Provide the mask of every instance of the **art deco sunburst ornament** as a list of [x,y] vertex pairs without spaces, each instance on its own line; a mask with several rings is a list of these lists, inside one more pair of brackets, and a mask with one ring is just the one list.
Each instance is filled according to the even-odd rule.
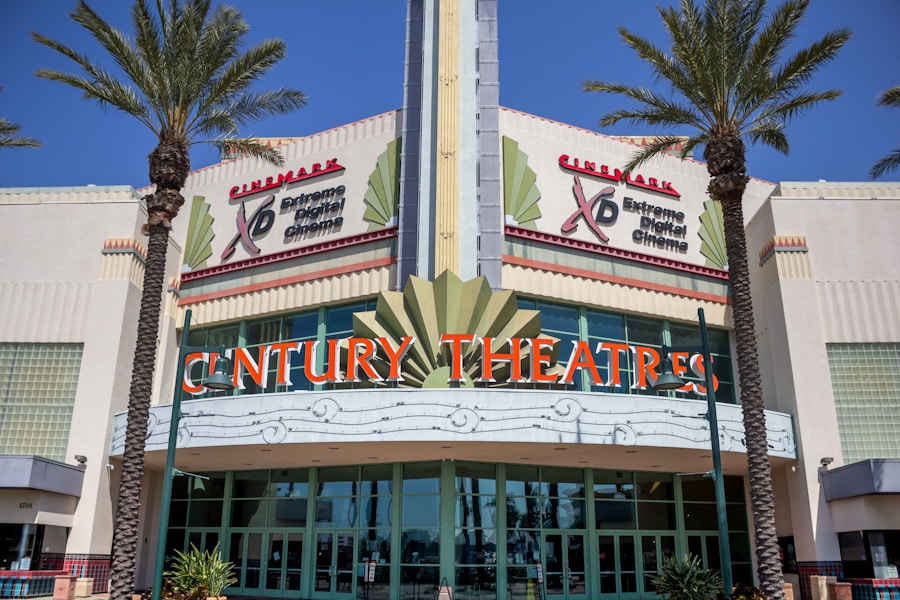
[[[484,276],[464,282],[450,271],[445,271],[432,282],[411,275],[403,292],[385,291],[379,294],[375,311],[354,314],[354,336],[369,338],[387,337],[395,348],[406,335],[416,338],[402,363],[403,381],[400,385],[411,387],[450,387],[450,347],[440,343],[441,334],[474,334],[477,338],[494,337],[491,351],[509,353],[509,338],[540,338],[553,340],[550,365],[543,369],[545,373],[557,372],[560,368],[556,364],[560,341],[541,333],[540,311],[520,309],[514,292],[509,290],[493,292]],[[480,341],[463,347],[463,387],[473,387],[482,374]],[[509,365],[501,363],[494,368],[493,377],[497,383],[482,382],[476,385],[503,385],[509,374]],[[388,372],[388,363],[382,360],[373,360],[371,365],[383,375]],[[523,344],[521,354],[523,369],[526,373],[530,356],[528,346]]]

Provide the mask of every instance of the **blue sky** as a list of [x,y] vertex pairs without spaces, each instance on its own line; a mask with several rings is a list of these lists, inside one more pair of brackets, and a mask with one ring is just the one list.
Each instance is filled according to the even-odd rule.
[[[76,90],[32,76],[41,67],[72,70],[71,62],[30,40],[33,29],[82,51],[95,61],[105,61],[103,52],[68,15],[70,0],[4,0],[0,5],[0,116],[23,126],[20,134],[41,139],[43,148],[0,150],[0,187],[147,184],[146,156],[156,143],[151,133],[127,116],[83,101]],[[234,0],[251,26],[251,40],[277,36],[288,42],[288,56],[265,81],[266,87],[293,86],[309,95],[308,106],[292,115],[271,118],[240,133],[244,135],[275,136],[306,135],[401,107],[402,99],[405,16],[405,0],[331,0],[327,2],[277,0]],[[833,29],[849,25],[855,34],[839,56],[816,75],[809,89],[844,89],[842,98],[807,113],[788,127],[791,154],[787,157],[766,148],[752,147],[748,155],[750,175],[770,181],[865,181],[874,162],[900,145],[900,111],[875,106],[879,92],[900,83],[900,0],[813,0],[797,41],[797,48]],[[587,78],[652,85],[648,70],[621,41],[616,30],[620,24],[663,45],[663,29],[651,0],[500,0],[500,105],[595,131],[600,116],[623,105],[618,97],[581,92],[581,83]],[[131,1],[93,0],[88,3],[111,23],[128,31]],[[214,151],[197,145],[192,152],[192,166],[197,169],[217,161]],[[655,133],[623,124],[602,133],[637,135]],[[898,182],[900,173],[896,171],[881,179]]]

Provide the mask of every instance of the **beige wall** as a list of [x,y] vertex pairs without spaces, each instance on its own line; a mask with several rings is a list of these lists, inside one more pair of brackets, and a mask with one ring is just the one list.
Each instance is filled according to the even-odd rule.
[[834,521],[834,508],[826,503],[821,489],[820,458],[834,457],[833,467],[841,465],[841,444],[825,344],[900,341],[900,318],[893,304],[900,295],[900,263],[897,258],[894,228],[900,219],[900,187],[893,183],[783,183],[748,223],[748,244],[766,408],[794,414],[800,450],[797,471],[785,467],[775,474],[779,508],[778,535],[794,535],[799,561],[840,560]]
[[[65,462],[73,465],[76,453],[88,457],[81,497],[70,504],[74,514],[66,552],[70,553],[108,554],[111,547],[114,482],[117,473],[108,470],[110,441],[114,414],[126,409],[137,323],[143,265],[134,252],[103,254],[105,240],[115,239],[146,244],[140,228],[146,217],[137,193],[130,186],[0,190],[0,236],[9,241],[0,257],[0,342],[79,343],[84,346]],[[169,255],[173,275],[181,250],[172,242]]]

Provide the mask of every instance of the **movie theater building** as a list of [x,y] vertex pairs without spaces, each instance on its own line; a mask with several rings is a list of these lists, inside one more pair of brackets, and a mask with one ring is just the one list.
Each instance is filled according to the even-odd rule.
[[[404,108],[303,138],[276,140],[286,160],[281,168],[241,157],[192,172],[170,246],[170,287],[166,290],[147,452],[136,586],[141,590],[152,583],[174,394],[181,399],[174,463],[176,468],[167,524],[166,551],[219,547],[236,568],[230,596],[305,598],[433,598],[444,583],[457,598],[651,598],[651,579],[663,558],[693,553],[714,569],[720,566],[705,369],[713,372],[732,569],[736,582],[754,582],[753,532],[721,213],[705,194],[709,176],[703,163],[662,155],[622,179],[620,171],[643,139],[609,137],[498,106],[496,2],[491,0],[409,1]],[[772,184],[751,179],[745,205],[779,532],[787,577],[810,599],[810,575],[844,575],[868,581],[891,577],[898,551],[897,403],[898,269],[890,228],[900,207],[897,184]],[[0,346],[7,382],[33,381],[51,365],[68,365],[69,389],[56,394],[59,448],[5,444],[0,473],[0,515],[10,568],[0,574],[0,596],[23,596],[23,557],[64,572],[94,568],[94,590],[103,592],[112,534],[111,507],[124,444],[125,406],[143,264],[140,229],[145,213],[131,189],[0,191],[0,228],[21,252],[2,256]],[[55,219],[54,202],[80,210],[79,231],[56,227],[78,269],[63,269],[40,236]],[[674,392],[653,391],[665,345],[686,385]],[[223,346],[234,391],[213,392],[202,385]],[[713,364],[702,361],[698,308],[705,315]],[[46,423],[24,408],[15,423]],[[115,218],[98,218],[104,201],[116,207]],[[44,392],[31,390],[15,396],[20,406]]]

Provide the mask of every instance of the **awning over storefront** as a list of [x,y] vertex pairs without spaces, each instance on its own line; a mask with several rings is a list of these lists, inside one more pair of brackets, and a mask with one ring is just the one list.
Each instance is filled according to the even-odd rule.
[[0,455],[0,512],[3,516],[3,523],[30,523],[68,527],[72,526],[77,499],[81,496],[84,472],[81,468],[37,456],[23,455]]

